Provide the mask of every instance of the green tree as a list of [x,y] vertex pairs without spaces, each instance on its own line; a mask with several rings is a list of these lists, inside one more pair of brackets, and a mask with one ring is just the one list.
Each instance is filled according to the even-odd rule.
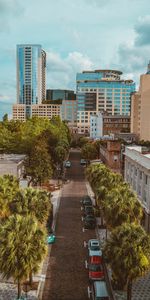
[[0,178],[0,218],[1,222],[6,218],[8,218],[11,213],[9,208],[9,204],[10,204],[14,196],[19,188],[18,180],[14,177],[10,175],[5,175],[1,177]]
[[40,185],[50,179],[52,175],[52,165],[51,158],[48,152],[46,143],[40,139],[32,148],[28,158],[25,163],[26,171],[27,175],[31,176],[32,181],[33,181],[40,184]]
[[85,159],[89,160],[96,159],[98,155],[97,150],[94,144],[90,143],[88,143],[84,145],[81,150],[81,156]]
[[50,193],[41,190],[30,188],[25,188],[27,189],[20,190],[17,192],[15,196],[11,202],[9,206],[12,215],[13,214],[19,214],[25,216],[32,215],[30,216],[36,217],[37,221],[42,224],[46,224],[49,216],[52,211],[52,204],[50,201]]
[[140,225],[132,223],[133,224],[125,223],[113,230],[109,239],[106,244],[104,251],[105,258],[107,259],[110,264],[113,273],[113,277],[114,281],[120,289],[127,289],[127,299],[131,300],[132,292],[132,282],[138,278],[138,277],[143,275],[150,267],[149,263],[150,253],[150,238],[145,231]]
[[19,215],[12,215],[0,228],[0,270],[4,277],[8,279],[12,276],[18,287],[18,300],[21,295],[21,285],[23,281],[27,279],[32,271],[37,271],[38,267],[46,252],[46,242],[45,244],[46,236],[45,231],[39,227],[38,223],[32,218],[34,217],[28,216],[24,217]]
[[102,204],[106,222],[111,228],[113,228],[120,225],[125,222],[130,223],[135,222],[140,223],[143,214],[143,210],[136,196],[131,190],[128,185],[124,184],[120,185],[117,185],[119,186],[113,188],[105,194],[105,199],[103,199]]

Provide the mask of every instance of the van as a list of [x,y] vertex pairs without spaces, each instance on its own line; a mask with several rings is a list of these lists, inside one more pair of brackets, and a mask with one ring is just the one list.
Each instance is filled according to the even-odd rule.
[[94,281],[92,285],[91,292],[92,300],[110,300],[109,294],[107,288],[106,282],[104,281],[95,281],[95,283]]

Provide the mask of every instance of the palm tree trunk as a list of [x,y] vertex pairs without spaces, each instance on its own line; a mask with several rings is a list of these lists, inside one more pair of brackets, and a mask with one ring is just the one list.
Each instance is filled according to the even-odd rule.
[[32,272],[32,270],[29,275],[29,283],[31,287],[33,283],[33,278],[32,274],[33,276]]
[[127,300],[131,300],[132,294],[132,280],[129,280],[127,286]]
[[20,299],[21,295],[21,284],[19,278],[18,281],[18,294],[17,298]]

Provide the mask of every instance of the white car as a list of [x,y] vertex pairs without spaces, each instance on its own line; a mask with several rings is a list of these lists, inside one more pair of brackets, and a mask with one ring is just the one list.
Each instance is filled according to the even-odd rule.
[[89,256],[102,256],[102,252],[100,248],[100,244],[98,240],[96,239],[90,239],[88,242],[88,246]]
[[65,162],[65,166],[66,168],[70,168],[71,166],[71,162],[69,160]]

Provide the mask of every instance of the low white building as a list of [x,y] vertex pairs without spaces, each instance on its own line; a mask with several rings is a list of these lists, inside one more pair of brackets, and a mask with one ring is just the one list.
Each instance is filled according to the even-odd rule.
[[12,175],[20,179],[23,177],[24,173],[24,160],[26,156],[27,155],[13,154],[1,154],[0,157],[0,176],[7,175]]
[[136,193],[141,204],[144,209],[144,218],[143,222],[144,226],[149,233],[150,231],[150,152],[147,148],[140,146],[127,146],[125,149],[125,170],[124,175],[126,182],[128,182]]
[[94,115],[90,115],[90,138],[96,139],[97,138],[101,138],[103,135],[103,117],[101,113],[97,113],[96,115],[92,114]]

